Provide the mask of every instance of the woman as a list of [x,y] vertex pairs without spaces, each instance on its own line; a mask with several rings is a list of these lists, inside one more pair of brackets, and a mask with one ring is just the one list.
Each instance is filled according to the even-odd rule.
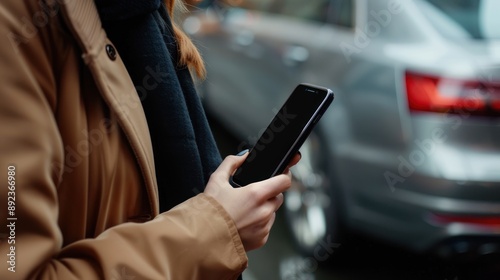
[[203,77],[204,67],[200,57],[189,39],[169,21],[174,11],[174,0],[163,3],[159,1],[27,0],[23,1],[1,1],[0,6],[0,59],[3,63],[0,76],[2,86],[0,108],[0,171],[2,206],[0,217],[8,225],[0,227],[2,239],[0,255],[4,265],[0,272],[1,279],[235,279],[248,267],[246,252],[264,246],[283,198],[282,194],[290,185],[290,172],[234,190],[228,183],[229,177],[242,162],[246,155],[228,157],[221,161],[192,84],[189,68]]

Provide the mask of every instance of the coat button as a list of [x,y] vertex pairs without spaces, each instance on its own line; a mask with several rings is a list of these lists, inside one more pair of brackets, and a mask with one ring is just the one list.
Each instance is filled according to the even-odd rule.
[[114,61],[117,57],[117,53],[113,45],[109,44],[107,44],[106,47],[106,51],[109,58]]

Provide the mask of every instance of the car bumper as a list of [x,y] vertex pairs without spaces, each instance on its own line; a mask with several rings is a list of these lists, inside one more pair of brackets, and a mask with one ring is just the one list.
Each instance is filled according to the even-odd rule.
[[[432,253],[444,257],[477,256],[500,253],[500,201],[484,201],[440,196],[416,191],[406,183],[407,188],[399,188],[389,191],[374,187],[368,187],[347,192],[347,223],[349,227],[363,233],[383,239],[401,247],[420,253]],[[427,178],[428,183],[435,188],[440,188],[436,178]],[[425,178],[415,173],[415,180],[420,184],[424,184]],[[449,181],[441,180],[442,186],[449,186]],[[500,190],[500,184],[496,183],[496,188]]]
[[[345,209],[345,222],[348,227],[366,235],[377,237],[395,245],[420,253],[436,253],[445,257],[461,255],[481,255],[500,252],[500,181],[496,172],[489,177],[483,176],[477,177],[471,176],[454,178],[449,173],[445,178],[434,163],[453,164],[453,162],[443,162],[442,151],[437,147],[433,153],[426,154],[425,164],[413,165],[412,172],[401,173],[401,160],[396,159],[402,155],[409,160],[409,156],[414,149],[410,149],[408,153],[392,153],[378,149],[369,149],[365,146],[351,143],[338,149],[333,157],[333,167],[332,174],[339,178],[339,185],[334,187],[340,188]],[[461,154],[477,162],[485,162],[491,158],[500,157],[493,153],[469,153],[464,149],[453,149],[448,145],[445,152]],[[387,177],[387,173],[397,177]],[[454,157],[445,157],[452,161]],[[462,177],[464,173],[456,173]]]

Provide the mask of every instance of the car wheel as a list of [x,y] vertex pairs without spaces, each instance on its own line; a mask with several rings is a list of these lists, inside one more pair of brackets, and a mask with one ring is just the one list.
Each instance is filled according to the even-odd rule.
[[341,234],[338,209],[338,205],[335,200],[331,186],[331,179],[327,174],[326,170],[328,170],[326,147],[321,144],[320,138],[318,133],[313,132],[304,143],[300,149],[302,157],[299,163],[292,168],[292,187],[285,193],[284,202],[284,212],[291,236],[298,250],[304,255],[315,258],[319,261],[323,261],[330,257],[340,245]]

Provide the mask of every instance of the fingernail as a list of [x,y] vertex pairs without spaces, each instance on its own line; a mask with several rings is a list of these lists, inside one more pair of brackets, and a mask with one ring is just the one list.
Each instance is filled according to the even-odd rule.
[[241,156],[245,154],[250,150],[246,149],[241,151],[237,154],[235,155],[237,156]]

